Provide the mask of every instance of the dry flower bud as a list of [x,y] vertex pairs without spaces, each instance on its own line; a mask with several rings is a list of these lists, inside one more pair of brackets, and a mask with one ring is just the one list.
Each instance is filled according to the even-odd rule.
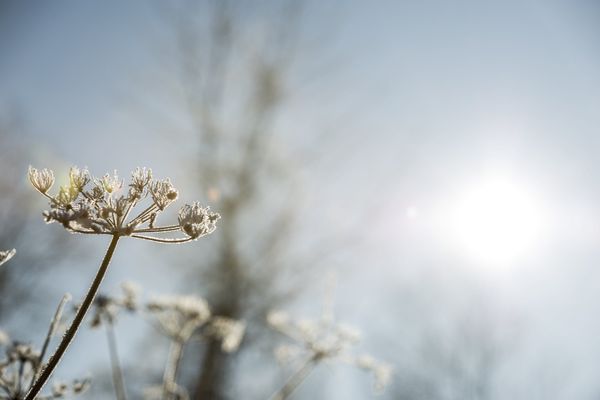
[[209,333],[220,339],[222,343],[221,347],[223,351],[230,353],[236,351],[240,345],[247,325],[242,321],[235,320],[230,318],[217,316],[212,319],[209,329]]
[[153,183],[150,187],[150,192],[155,204],[160,210],[164,210],[170,203],[177,199],[178,195],[178,191],[173,186],[168,178],[161,181],[157,181]]
[[182,207],[179,212],[179,224],[182,230],[192,238],[196,239],[202,236],[212,233],[216,228],[216,221],[220,219],[220,215],[217,213],[211,213],[209,207],[203,207],[197,202],[195,202],[191,205],[187,204]]
[[51,188],[55,180],[53,171],[46,169],[39,170],[29,165],[28,176],[30,181],[34,188],[40,192],[44,194]]
[[81,192],[85,186],[89,183],[90,179],[89,173],[86,168],[82,169],[82,170],[75,166],[70,168],[69,174],[70,186],[79,192]]

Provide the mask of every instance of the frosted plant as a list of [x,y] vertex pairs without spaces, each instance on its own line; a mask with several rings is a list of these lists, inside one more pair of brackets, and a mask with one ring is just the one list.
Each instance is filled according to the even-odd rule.
[[[195,240],[214,231],[220,214],[211,212],[208,207],[202,207],[197,203],[185,206],[180,210],[178,223],[160,226],[155,225],[158,215],[177,199],[179,194],[169,179],[155,180],[150,169],[138,168],[132,173],[131,182],[126,186],[116,173],[97,178],[92,177],[87,170],[72,167],[69,172],[69,183],[60,187],[55,195],[48,194],[55,182],[54,173],[47,169],[39,170],[29,166],[28,176],[32,186],[49,200],[50,209],[43,213],[47,223],[58,222],[69,232],[83,234],[108,235],[112,237],[108,249],[87,293],[58,347],[25,397],[26,400],[35,399],[56,367],[74,337],[94,299],[113,255],[118,241],[122,237],[129,237],[161,243],[183,243]],[[177,232],[183,233],[182,237],[173,237],[167,236]]]
[[320,319],[313,320],[309,319],[294,320],[287,313],[280,311],[272,311],[267,316],[267,322],[274,329],[291,339],[293,344],[286,344],[276,347],[274,353],[278,361],[284,364],[300,363],[300,365],[280,390],[270,397],[274,400],[282,400],[288,398],[292,393],[307,377],[310,372],[319,364],[323,362],[340,362],[371,371],[374,376],[374,388],[378,393],[389,383],[393,369],[389,364],[378,361],[370,356],[357,356],[353,354],[353,347],[360,342],[360,333],[352,327],[336,322],[331,312],[324,311]]
[[100,294],[94,299],[90,324],[91,328],[98,328],[103,326],[106,333],[108,349],[114,389],[117,400],[124,400],[127,398],[124,378],[118,353],[116,334],[114,325],[118,314],[120,310],[125,310],[131,312],[137,311],[138,307],[138,299],[140,291],[138,286],[129,282],[123,282],[121,286],[122,295],[118,297]]
[[211,320],[207,328],[207,335],[215,337],[221,341],[221,349],[225,352],[230,353],[236,351],[239,347],[242,341],[246,328],[246,324],[242,321],[240,321],[226,317],[218,316],[214,316]]
[[192,295],[185,295],[181,296],[164,296],[155,298],[146,304],[146,310],[151,314],[158,330],[171,340],[171,346],[168,359],[163,378],[163,384],[161,388],[154,387],[147,390],[145,398],[150,399],[188,399],[187,391],[177,383],[178,374],[183,355],[184,347],[194,334],[198,333],[200,337],[214,337],[220,340],[222,350],[229,353],[237,350],[241,343],[245,330],[245,323],[229,318],[212,315],[207,302],[203,298]]
[[[87,170],[72,167],[69,172],[69,184],[60,188],[54,197],[47,193],[54,183],[54,173],[46,169],[40,171],[30,166],[29,171],[29,180],[36,189],[50,200],[50,210],[43,212],[47,223],[58,222],[71,232],[85,234],[103,234],[115,236],[125,236],[166,243],[181,243],[197,239],[213,232],[220,216],[197,203],[181,207],[178,224],[155,227],[156,217],[178,198],[178,191],[171,183],[169,179],[161,180],[154,180],[150,169],[138,168],[132,174],[128,191],[122,194],[124,183],[116,174],[107,174],[100,178],[92,178]],[[182,230],[185,236],[181,238],[174,238],[155,236]],[[133,218],[129,216],[147,199],[149,204]]]
[[[65,294],[52,320],[42,348],[38,350],[30,344],[12,340],[6,333],[0,330],[0,347],[4,347],[5,353],[4,358],[0,360],[0,400],[20,400],[34,384],[36,378],[39,374],[45,354],[51,340],[56,335],[64,307],[70,296]],[[76,380],[69,384],[56,382],[52,385],[50,393],[41,395],[36,398],[46,400],[62,398],[83,393],[89,386],[89,379]]]
[[16,250],[14,249],[10,250],[4,251],[0,251],[0,266],[7,262],[16,254]]

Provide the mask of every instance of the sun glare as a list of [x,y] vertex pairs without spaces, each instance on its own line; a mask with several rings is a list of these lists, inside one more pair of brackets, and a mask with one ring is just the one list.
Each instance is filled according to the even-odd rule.
[[472,257],[490,264],[506,264],[523,254],[535,244],[535,240],[540,232],[540,205],[525,188],[521,187],[511,180],[501,179],[492,179],[481,183],[464,192],[455,209],[452,225],[456,238]]

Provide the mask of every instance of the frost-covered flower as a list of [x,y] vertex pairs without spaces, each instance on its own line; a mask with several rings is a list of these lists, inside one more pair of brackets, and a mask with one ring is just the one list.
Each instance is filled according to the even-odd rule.
[[[163,226],[156,226],[157,217],[166,207],[178,198],[178,192],[168,179],[153,181],[152,170],[144,168],[138,168],[132,172],[128,193],[119,193],[125,183],[115,173],[105,175],[101,178],[93,178],[86,169],[72,167],[69,172],[69,184],[60,187],[57,194],[53,196],[47,193],[54,182],[54,173],[47,169],[39,170],[29,167],[29,178],[33,186],[50,200],[50,209],[43,213],[47,223],[58,222],[71,232],[86,234],[103,234],[133,237],[163,243],[181,243],[194,240],[215,230],[218,214],[209,212],[208,207],[202,207],[197,203],[184,207],[180,213],[180,221],[184,221],[185,229],[180,223]],[[182,230],[187,234],[185,238],[162,237]],[[136,208],[144,203],[148,205],[135,215]]]
[[81,169],[75,166],[70,168],[69,175],[70,187],[77,190],[80,193],[86,185],[90,182],[90,176],[87,168]]
[[390,365],[379,361],[370,356],[364,355],[358,358],[352,354],[353,347],[360,341],[360,332],[356,329],[345,324],[335,322],[331,313],[326,312],[318,319],[305,319],[293,320],[287,313],[280,311],[271,311],[267,316],[267,322],[271,327],[294,341],[294,345],[283,345],[275,347],[275,356],[280,363],[289,363],[303,359],[313,363],[324,361],[336,361],[357,366],[357,367],[371,371],[374,377],[374,389],[380,392],[391,379],[392,369]]
[[239,347],[242,341],[245,332],[246,326],[245,322],[225,317],[217,316],[212,318],[208,330],[208,334],[213,336],[220,340],[221,340],[221,346],[222,350],[228,353],[236,351]]
[[393,371],[393,367],[389,364],[378,360],[369,355],[362,355],[357,357],[355,361],[355,365],[363,369],[371,371],[373,373],[374,379],[373,387],[376,392],[382,392],[386,386],[388,386],[392,378]]
[[178,190],[174,188],[169,179],[168,178],[161,181],[157,181],[153,183],[150,187],[150,192],[153,199],[159,210],[163,210],[170,204],[178,198]]
[[46,169],[39,170],[29,165],[28,176],[29,180],[36,190],[43,194],[45,194],[53,185],[55,180],[53,171]]
[[217,213],[210,212],[209,207],[203,207],[197,202],[195,202],[191,205],[187,204],[180,209],[178,218],[181,229],[192,238],[196,239],[202,236],[212,233],[216,228],[216,222],[221,216]]
[[14,249],[10,249],[12,250],[0,251],[0,266],[7,262],[16,254],[16,250]]
[[152,170],[138,167],[132,173],[130,188],[130,192],[133,196],[140,197],[144,194],[146,189],[152,180]]
[[93,304],[93,311],[91,316],[90,325],[93,328],[98,327],[105,323],[113,324],[120,310],[125,310],[131,312],[138,310],[138,300],[140,289],[136,284],[129,282],[125,282],[121,284],[122,296],[111,296],[104,294],[97,295]]

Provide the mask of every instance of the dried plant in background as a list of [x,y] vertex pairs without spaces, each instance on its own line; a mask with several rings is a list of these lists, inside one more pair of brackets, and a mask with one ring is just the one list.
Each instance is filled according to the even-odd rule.
[[115,330],[116,319],[120,310],[125,310],[132,313],[138,310],[138,298],[140,290],[138,286],[132,283],[125,282],[121,285],[122,297],[111,296],[100,293],[96,297],[93,303],[90,324],[90,328],[97,328],[104,327],[107,338],[107,344],[110,360],[111,373],[116,397],[117,400],[125,400],[127,397],[127,392],[125,384],[124,376],[119,355]]
[[16,254],[16,250],[15,249],[11,249],[13,250],[0,251],[0,266],[7,262]]
[[[53,196],[48,194],[55,180],[53,171],[47,169],[39,170],[29,167],[29,180],[34,187],[49,200],[50,210],[43,212],[47,223],[58,222],[71,233],[108,235],[112,237],[109,247],[86,295],[58,347],[45,366],[24,399],[31,400],[36,398],[54,370],[74,337],[94,299],[107,270],[119,239],[125,236],[162,243],[183,243],[195,240],[214,231],[219,215],[196,203],[184,206],[180,211],[178,224],[157,227],[155,223],[158,215],[178,197],[178,193],[169,180],[153,180],[151,169],[139,168],[132,173],[131,182],[126,193],[122,192],[124,184],[116,174],[107,174],[100,178],[93,178],[86,169],[72,167],[69,172],[69,183],[60,187],[57,194]],[[130,214],[145,201],[147,206],[134,217],[129,219]],[[165,237],[163,235],[180,231],[185,232],[185,237]]]
[[[40,373],[45,354],[52,339],[57,334],[65,304],[69,301],[70,295],[65,295],[61,301],[53,318],[41,349],[37,349],[30,344],[11,340],[7,334],[0,330],[0,346],[5,347],[5,358],[0,361],[0,388],[3,392],[0,396],[1,400],[20,400],[31,389]],[[46,400],[63,398],[68,395],[77,395],[86,391],[90,383],[90,379],[78,379],[69,384],[62,382],[54,382],[49,394],[40,395],[36,398]]]
[[190,295],[183,296],[164,296],[153,299],[146,304],[146,309],[152,318],[153,325],[172,342],[163,377],[163,383],[161,387],[151,388],[146,393],[146,398],[167,399],[189,399],[188,391],[178,383],[178,376],[184,353],[185,346],[195,335],[202,339],[209,339],[214,338],[221,341],[222,352],[231,353],[237,350],[241,343],[245,329],[245,323],[225,317],[213,316],[206,300],[198,296]]
[[286,400],[307,377],[317,365],[326,362],[340,362],[352,365],[372,372],[374,376],[374,388],[376,392],[381,392],[390,381],[392,372],[391,365],[377,360],[369,355],[356,355],[349,350],[360,341],[360,333],[354,328],[335,322],[332,313],[325,310],[318,320],[305,319],[299,320],[293,320],[287,313],[280,311],[273,311],[268,314],[267,321],[272,328],[293,340],[294,344],[279,345],[275,350],[275,357],[283,364],[298,364],[297,368],[284,385],[269,398],[273,400]]

